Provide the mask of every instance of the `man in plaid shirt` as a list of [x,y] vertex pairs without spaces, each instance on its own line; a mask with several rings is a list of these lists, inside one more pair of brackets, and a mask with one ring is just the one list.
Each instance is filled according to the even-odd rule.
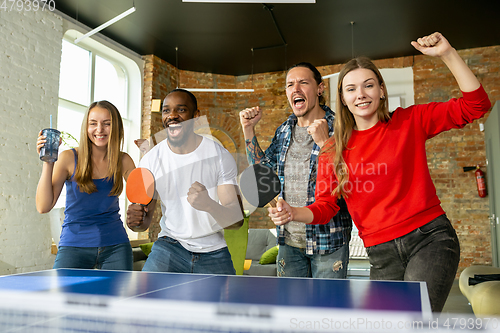
[[[251,164],[262,163],[272,167],[277,173],[280,179],[282,188],[281,196],[293,206],[305,206],[313,203],[316,183],[317,158],[321,148],[333,133],[334,114],[325,104],[323,94],[324,86],[320,72],[311,64],[303,62],[292,66],[287,73],[286,82],[286,94],[293,113],[276,131],[270,146],[263,152],[258,143],[254,128],[262,116],[262,110],[258,107],[248,108],[240,112],[240,119],[245,137],[248,160]],[[351,218],[343,199],[339,199],[340,212],[326,225],[307,225],[293,221],[283,226],[277,228],[279,249],[277,260],[278,276],[325,278],[346,278],[349,255],[349,246],[352,224]]]

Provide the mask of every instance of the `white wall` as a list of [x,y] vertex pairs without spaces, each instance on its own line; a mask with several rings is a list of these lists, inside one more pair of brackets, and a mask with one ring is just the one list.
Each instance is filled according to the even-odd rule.
[[42,165],[36,153],[36,140],[39,130],[49,126],[49,114],[57,115],[59,71],[63,30],[63,23],[61,17],[49,11],[27,12],[14,12],[0,11],[0,201],[0,274],[8,274],[33,271],[52,268],[54,257],[50,252],[51,240],[48,214],[42,215],[37,212],[35,206],[35,193]]

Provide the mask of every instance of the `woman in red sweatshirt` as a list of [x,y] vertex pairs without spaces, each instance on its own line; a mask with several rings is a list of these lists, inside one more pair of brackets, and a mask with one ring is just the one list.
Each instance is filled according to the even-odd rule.
[[425,146],[426,140],[453,128],[461,128],[484,115],[491,106],[488,96],[475,76],[460,57],[457,52],[439,32],[411,42],[413,46],[423,54],[441,58],[457,81],[463,97],[442,103],[431,103],[396,109],[391,115],[388,111],[387,90],[380,72],[368,58],[355,58],[348,62],[339,73],[339,80],[334,134],[319,157],[316,187],[316,203],[306,207],[291,207],[284,200],[279,201],[276,208],[269,208],[269,214],[275,224],[280,225],[293,221],[315,224],[325,224],[338,212],[337,197],[344,196],[353,220],[366,247],[371,266],[370,279],[389,280],[426,281],[428,289],[432,310],[438,312],[442,310],[456,274],[460,257],[459,243],[455,231],[442,209],[428,170]]

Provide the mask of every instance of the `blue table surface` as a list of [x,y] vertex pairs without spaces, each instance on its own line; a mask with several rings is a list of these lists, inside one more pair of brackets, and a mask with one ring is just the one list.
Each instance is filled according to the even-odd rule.
[[14,275],[0,276],[0,289],[23,291],[58,293],[74,293],[113,296],[121,298],[145,298],[222,303],[238,303],[262,305],[297,306],[354,309],[406,311],[422,312],[422,282],[352,280],[312,279],[239,276],[162,273],[92,270],[66,269],[57,269]]

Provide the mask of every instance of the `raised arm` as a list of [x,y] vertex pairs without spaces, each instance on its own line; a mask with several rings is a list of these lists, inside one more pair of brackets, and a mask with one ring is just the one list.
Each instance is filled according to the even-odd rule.
[[248,108],[244,110],[239,113],[240,117],[240,121],[243,130],[246,146],[247,157],[249,164],[256,164],[260,162],[264,156],[264,153],[261,148],[258,142],[257,138],[255,134],[255,127],[258,122],[262,116],[262,110],[258,107],[254,107],[252,108]]
[[222,228],[227,228],[237,223],[239,227],[243,221],[243,210],[241,200],[237,186],[230,184],[219,185],[217,188],[217,195],[219,199],[218,203],[210,197],[204,185],[203,185],[198,182],[194,182],[189,190],[187,199],[191,206],[196,209],[207,212],[213,217]]
[[[68,170],[72,170],[74,166],[74,157],[71,151],[67,150],[59,154],[57,162],[43,162],[41,174],[36,193],[36,208],[39,213],[48,213],[53,208],[59,197],[65,181],[70,175]],[[45,142],[45,138],[40,130],[37,142],[37,152],[39,153]]]
[[436,32],[428,36],[423,37],[411,42],[412,45],[419,51],[426,55],[441,58],[455,77],[462,92],[470,92],[479,88],[480,84],[476,77],[456,51],[442,34],[438,32]]

